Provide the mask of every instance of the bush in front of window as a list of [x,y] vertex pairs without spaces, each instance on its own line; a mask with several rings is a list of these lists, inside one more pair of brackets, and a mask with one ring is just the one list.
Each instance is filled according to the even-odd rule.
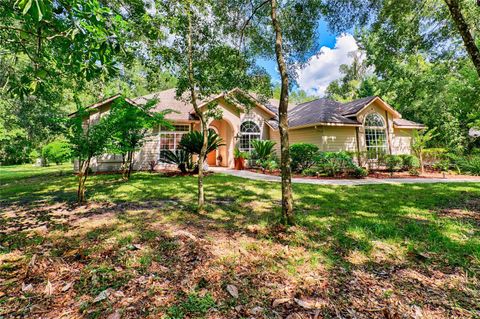
[[316,145],[307,143],[295,143],[290,146],[291,167],[293,171],[301,173],[305,170],[310,168],[317,163],[317,158],[319,153],[319,149]]
[[386,155],[385,158],[385,165],[387,169],[393,177],[393,173],[401,169],[403,161],[401,156],[396,155]]

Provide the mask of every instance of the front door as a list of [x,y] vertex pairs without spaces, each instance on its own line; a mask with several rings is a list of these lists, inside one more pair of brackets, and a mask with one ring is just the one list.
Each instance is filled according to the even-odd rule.
[[207,164],[210,166],[216,166],[216,150],[215,150],[211,151],[211,152],[207,154]]

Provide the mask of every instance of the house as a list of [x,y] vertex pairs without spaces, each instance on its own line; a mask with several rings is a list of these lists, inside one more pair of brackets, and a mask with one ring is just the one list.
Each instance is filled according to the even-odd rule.
[[[289,112],[289,135],[291,144],[303,142],[315,144],[323,151],[347,151],[367,154],[372,161],[380,154],[411,154],[412,130],[424,129],[423,125],[402,118],[401,114],[379,97],[372,96],[345,103],[340,103],[326,98],[322,98],[290,107]],[[263,101],[260,97],[235,88],[234,90],[211,97],[200,102],[199,107],[204,108],[214,102],[221,111],[221,118],[210,120],[209,128],[218,133],[225,144],[207,156],[208,166],[234,167],[233,155],[235,147],[247,152],[252,150],[251,141],[257,139],[269,139],[276,142],[276,152],[280,152],[280,144],[277,113],[278,101],[272,100]],[[192,106],[183,100],[177,99],[175,89],[170,89],[161,92],[127,100],[133,104],[143,104],[152,99],[159,100],[152,111],[157,112],[169,109],[174,111],[166,116],[174,125],[174,130],[168,130],[161,127],[156,127],[147,138],[142,148],[135,155],[134,169],[148,169],[151,161],[157,162],[157,168],[165,167],[160,154],[165,149],[176,150],[183,135],[192,130],[200,130],[200,125]],[[122,158],[117,155],[105,155],[93,160],[91,166],[94,171],[109,171],[118,169]],[[122,95],[118,94],[89,107],[91,121],[108,113],[111,103]]]

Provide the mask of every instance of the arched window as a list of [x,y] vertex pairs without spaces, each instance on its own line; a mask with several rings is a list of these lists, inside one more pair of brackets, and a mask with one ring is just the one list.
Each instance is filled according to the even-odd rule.
[[260,129],[258,125],[252,121],[246,121],[241,124],[240,129],[240,138],[239,147],[241,151],[245,151],[250,152],[253,148],[250,141],[260,139]]
[[365,135],[368,159],[378,159],[380,155],[386,154],[387,148],[386,130],[385,123],[382,117],[377,113],[372,113],[367,115],[364,122],[365,130]]

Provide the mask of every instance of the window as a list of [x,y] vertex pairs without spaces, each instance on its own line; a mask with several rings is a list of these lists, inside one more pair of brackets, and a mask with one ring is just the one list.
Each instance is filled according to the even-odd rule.
[[190,125],[174,125],[174,129],[170,131],[168,127],[161,127],[159,134],[159,143],[160,155],[159,159],[161,163],[163,161],[162,156],[162,150],[170,150],[175,152],[179,147],[182,136],[190,131]]
[[260,129],[258,125],[252,121],[246,121],[241,124],[240,129],[240,138],[239,147],[241,151],[245,151],[250,152],[253,148],[250,141],[260,139]]
[[379,114],[375,113],[371,113],[366,117],[364,122],[367,153],[369,159],[378,159],[380,155],[386,154],[387,148],[387,140],[386,136],[385,123],[383,119]]

